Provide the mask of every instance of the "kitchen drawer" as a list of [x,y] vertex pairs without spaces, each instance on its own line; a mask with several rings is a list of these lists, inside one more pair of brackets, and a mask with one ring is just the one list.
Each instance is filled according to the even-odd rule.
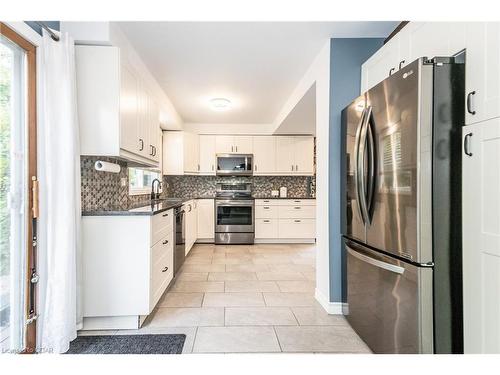
[[298,238],[311,239],[316,237],[315,219],[279,219],[279,224],[278,228],[279,234],[279,238],[291,238],[289,239]]
[[300,205],[309,206],[315,206],[316,204],[316,200],[314,199],[281,199],[277,201],[279,201],[279,205],[282,206]]
[[155,306],[161,296],[173,278],[173,249],[171,246],[167,251],[162,257],[152,263],[151,269],[151,273],[150,294],[151,292],[150,306],[151,308]]
[[314,219],[316,214],[316,207],[314,206],[300,205],[298,204],[293,206],[280,206],[278,210],[279,218],[282,219],[292,219],[296,218],[301,219],[301,218],[306,219]]
[[278,218],[278,206],[265,205],[263,206],[256,206],[255,209],[255,216],[257,219],[264,218]]
[[259,239],[260,238],[279,238],[278,225],[278,219],[255,219],[255,238]]
[[275,206],[279,205],[279,199],[255,199],[255,206]]
[[172,231],[169,233],[154,245],[151,249],[151,262],[154,263],[159,259],[166,253],[170,251],[173,247],[173,233]]
[[151,246],[155,245],[159,241],[165,236],[173,231],[173,210],[171,209],[158,214],[154,215],[151,220]]

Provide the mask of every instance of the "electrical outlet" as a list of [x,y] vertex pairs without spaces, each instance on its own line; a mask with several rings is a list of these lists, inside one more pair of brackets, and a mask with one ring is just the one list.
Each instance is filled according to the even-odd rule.
[[127,185],[127,178],[125,177],[123,177],[119,180],[121,180],[120,182],[122,187],[126,187]]

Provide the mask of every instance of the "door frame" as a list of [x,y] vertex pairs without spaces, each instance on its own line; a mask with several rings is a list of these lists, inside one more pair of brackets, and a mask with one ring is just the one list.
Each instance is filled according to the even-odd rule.
[[[37,299],[36,290],[36,284],[31,284],[31,276],[36,270],[36,238],[34,238],[34,225],[38,216],[38,192],[37,169],[37,100],[36,93],[37,89],[36,62],[36,46],[8,26],[4,23],[0,22],[0,34],[4,36],[19,46],[26,52],[27,74],[27,103],[27,131],[28,171],[27,180],[30,185],[26,186],[28,203],[27,211],[27,240],[26,289],[26,314],[25,319],[36,317],[36,303]],[[23,353],[36,353],[36,333],[37,329],[36,318],[26,325],[25,338],[25,347]],[[29,305],[31,299],[35,302],[33,307]]]

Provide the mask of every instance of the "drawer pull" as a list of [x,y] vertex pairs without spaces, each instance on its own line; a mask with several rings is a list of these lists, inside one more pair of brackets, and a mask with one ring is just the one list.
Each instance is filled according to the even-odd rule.
[[294,209],[301,209],[301,207],[294,207]]
[[271,220],[265,220],[262,222],[267,223],[271,222],[269,221]]
[[299,223],[302,221],[300,220],[294,220],[294,222]]
[[266,206],[265,205],[264,209],[270,209],[270,207]]
[[168,217],[169,214],[167,213],[162,215],[164,217]]
[[170,241],[167,240],[165,240],[161,243],[165,245],[166,244]]
[[167,272],[168,271],[168,267],[167,266],[162,269],[162,273]]
[[271,202],[269,200],[264,200],[263,202],[267,203]]

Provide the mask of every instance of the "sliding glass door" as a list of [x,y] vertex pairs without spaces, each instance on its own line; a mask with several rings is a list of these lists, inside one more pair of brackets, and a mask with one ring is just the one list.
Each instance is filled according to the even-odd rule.
[[34,258],[33,226],[35,226],[33,206],[32,177],[36,180],[35,117],[35,65],[35,48],[6,26],[0,22],[0,341],[2,351],[17,352],[34,350],[35,324],[26,321],[35,314],[35,289],[31,282],[32,276],[36,276]]

